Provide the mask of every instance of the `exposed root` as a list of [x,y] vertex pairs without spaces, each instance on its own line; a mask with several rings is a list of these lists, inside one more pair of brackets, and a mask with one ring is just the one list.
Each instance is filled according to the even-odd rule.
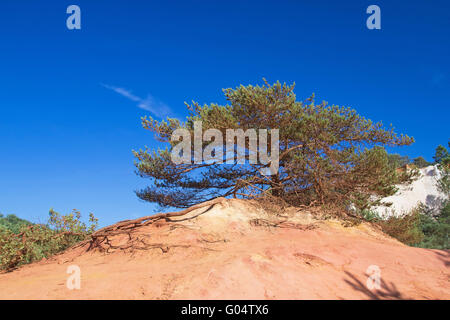
[[210,207],[223,202],[227,199],[220,197],[203,203],[201,203],[193,206],[178,212],[161,213],[132,220],[125,220],[104,228],[98,230],[91,236],[98,237],[104,235],[111,235],[111,232],[118,232],[129,229],[132,229],[150,224],[162,219],[168,221],[168,218],[186,215],[188,213],[197,209],[209,206]]
[[[170,247],[192,247],[189,245],[178,245],[150,244],[147,243],[142,239],[138,237],[133,238],[133,234],[138,228],[152,224],[162,220],[166,222],[177,222],[194,218],[210,210],[214,205],[225,202],[225,198],[220,197],[188,208],[177,212],[161,213],[132,220],[125,220],[104,228],[100,229],[91,235],[91,238],[80,243],[73,247],[72,249],[90,244],[86,251],[96,248],[109,254],[113,250],[146,250],[155,248],[159,248],[164,253],[168,251]],[[127,235],[128,239],[127,243],[123,245],[113,245],[110,238],[119,235]],[[176,220],[171,219],[169,218],[183,216],[197,209],[203,208],[208,207],[206,210],[192,217]],[[182,227],[179,225],[175,225],[174,223],[173,228]]]
[[318,227],[314,224],[300,224],[289,222],[285,220],[281,221],[272,221],[265,219],[254,219],[250,220],[250,225],[255,226],[271,227],[286,228],[304,230],[311,230],[316,228]]
[[[148,243],[142,238],[150,235],[135,234],[139,228],[153,224],[156,227],[169,224],[169,230],[170,232],[178,228],[192,228],[178,222],[193,219],[211,210],[215,205],[227,201],[227,199],[220,197],[188,208],[178,212],[161,213],[132,220],[125,220],[99,230],[92,234],[90,238],[71,248],[82,247],[87,247],[87,251],[97,249],[103,252],[110,253],[114,251],[141,250],[159,249],[164,253],[168,252],[171,247],[192,247],[192,245],[185,244],[177,245],[172,245],[160,243]],[[289,222],[289,216],[281,216],[279,208],[283,204],[269,201],[269,203],[273,205],[272,209],[278,208],[276,216],[282,220],[253,219],[249,221],[250,225],[255,226],[286,228],[302,230],[310,230],[318,227],[313,224],[301,224]],[[199,243],[208,244],[227,242],[224,239],[201,239]],[[207,208],[196,215],[184,217],[189,213],[200,208]],[[120,244],[117,244],[116,238],[113,244],[112,238],[117,236],[122,236],[119,240]],[[204,247],[200,247],[204,249],[210,250],[210,248]],[[265,203],[266,211],[269,206]],[[173,219],[176,217],[181,217],[183,218]]]

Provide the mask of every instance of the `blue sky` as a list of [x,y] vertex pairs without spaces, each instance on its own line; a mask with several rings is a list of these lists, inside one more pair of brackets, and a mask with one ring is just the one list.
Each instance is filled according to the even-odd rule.
[[[0,212],[42,222],[46,221],[49,207],[64,213],[76,207],[85,215],[90,211],[100,218],[101,225],[154,213],[155,206],[137,200],[133,190],[145,186],[145,181],[135,175],[131,150],[146,146],[157,146],[152,135],[140,127],[140,117],[147,114],[185,116],[184,101],[196,100],[201,103],[224,102],[221,89],[246,84],[260,84],[263,76],[269,81],[296,82],[296,94],[300,100],[314,92],[318,100],[353,107],[366,118],[393,124],[398,131],[415,137],[417,142],[412,146],[399,148],[396,152],[413,157],[423,155],[430,161],[437,144],[446,144],[449,138],[450,98],[450,4],[446,1],[205,1],[114,1],[98,0],[48,1],[2,0],[0,6]],[[66,25],[66,8],[72,4],[80,5],[82,18],[82,30],[67,30]],[[381,7],[381,30],[367,30],[365,9],[373,3]]]

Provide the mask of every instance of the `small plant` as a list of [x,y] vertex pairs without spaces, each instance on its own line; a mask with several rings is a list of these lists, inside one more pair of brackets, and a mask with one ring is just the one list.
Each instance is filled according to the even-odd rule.
[[372,210],[365,209],[360,212],[360,216],[365,220],[368,221],[372,221],[370,222],[381,220],[381,218],[377,212]]

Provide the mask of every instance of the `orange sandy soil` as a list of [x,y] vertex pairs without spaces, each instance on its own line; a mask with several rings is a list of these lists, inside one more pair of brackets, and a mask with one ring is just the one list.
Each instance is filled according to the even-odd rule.
[[[0,299],[7,299],[450,299],[450,252],[409,247],[383,234],[376,228],[366,223],[349,227],[337,220],[321,219],[305,210],[289,209],[282,212],[279,216],[268,213],[243,200],[228,200],[208,210],[198,209],[171,222],[160,222],[139,228],[133,233],[130,241],[128,235],[119,235],[109,238],[113,245],[133,244],[132,248],[103,251],[98,249],[88,250],[88,245],[69,250],[48,260],[24,266],[14,271],[0,274]],[[66,272],[69,265],[78,265],[81,270],[81,290],[67,290],[66,283],[69,276]],[[381,289],[370,290],[366,287],[367,269],[371,265],[377,265],[381,270]],[[267,222],[287,219],[291,223],[273,227],[253,223],[255,218]],[[142,249],[143,243],[154,248]]]

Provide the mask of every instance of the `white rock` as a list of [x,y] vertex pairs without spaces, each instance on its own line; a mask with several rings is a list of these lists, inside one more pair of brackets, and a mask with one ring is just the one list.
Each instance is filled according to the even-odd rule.
[[418,205],[422,203],[429,207],[433,214],[438,214],[446,197],[437,189],[437,181],[441,175],[436,165],[420,169],[420,174],[419,178],[408,185],[402,185],[398,186],[399,190],[393,195],[382,199],[383,202],[391,202],[392,206],[388,207],[384,206],[374,207],[373,210],[383,217],[395,216],[399,216],[407,214]]

